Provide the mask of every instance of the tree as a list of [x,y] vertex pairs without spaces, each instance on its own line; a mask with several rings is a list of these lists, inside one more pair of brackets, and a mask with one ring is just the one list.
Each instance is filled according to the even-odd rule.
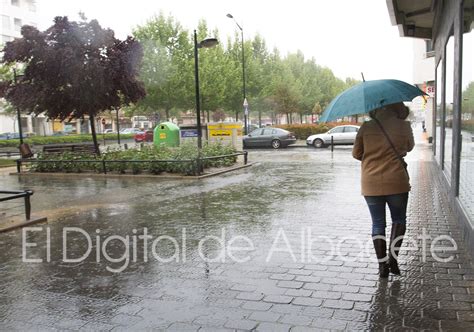
[[97,141],[94,117],[101,112],[136,102],[145,96],[143,84],[137,80],[138,68],[143,55],[140,44],[130,37],[123,41],[116,39],[112,30],[102,28],[96,20],[75,22],[69,21],[67,17],[56,17],[52,26],[42,33],[34,27],[25,25],[21,31],[22,37],[6,44],[2,61],[4,64],[24,63],[24,73],[16,84],[8,81],[5,95],[7,100],[24,111],[37,115],[44,112],[49,118],[60,120],[89,118],[96,151],[100,155]]
[[167,120],[171,117],[170,110],[191,108],[194,104],[193,85],[193,65],[191,61],[193,57],[193,50],[188,32],[172,16],[166,17],[161,12],[158,17],[154,17],[144,25],[135,29],[133,35],[144,47],[144,56],[140,76],[145,85],[147,96],[136,105],[136,110],[143,114],[152,114],[163,109]]

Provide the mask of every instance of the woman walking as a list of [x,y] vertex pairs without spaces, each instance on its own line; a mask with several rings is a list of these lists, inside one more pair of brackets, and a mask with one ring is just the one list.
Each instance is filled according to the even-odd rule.
[[[354,158],[361,161],[361,183],[362,193],[367,203],[372,219],[372,238],[379,265],[379,276],[386,279],[390,273],[400,275],[397,258],[406,228],[406,213],[408,198],[408,194],[410,190],[409,177],[403,157],[414,148],[413,133],[409,122],[405,121],[408,114],[408,110],[403,103],[396,103],[374,110],[369,113],[372,120],[364,123],[359,130],[355,142],[352,153]],[[392,222],[389,253],[387,257],[385,205],[389,206]]]

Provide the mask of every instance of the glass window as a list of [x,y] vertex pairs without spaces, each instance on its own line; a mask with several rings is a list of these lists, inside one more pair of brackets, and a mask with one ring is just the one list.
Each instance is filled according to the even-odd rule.
[[2,37],[1,42],[2,43],[4,44],[5,43],[13,40],[13,38],[9,36],[4,35],[0,36]]
[[36,12],[36,7],[35,0],[29,0],[28,3],[28,5],[29,11],[34,12]]
[[255,136],[260,135],[262,130],[263,129],[257,129],[253,131],[250,133],[250,135]]
[[273,129],[264,129],[262,135],[272,135]]
[[344,128],[345,127],[336,127],[332,129],[329,132],[330,134],[341,133],[343,132]]
[[21,31],[22,24],[22,20],[17,18],[14,18],[14,25],[15,31]]
[[344,132],[346,133],[357,132],[357,128],[355,127],[351,127],[347,126],[349,127],[345,127]]
[[448,41],[446,48],[446,64],[445,97],[445,111],[444,122],[445,126],[444,139],[444,165],[443,170],[449,183],[451,180],[452,155],[453,147],[453,133],[452,129],[453,121],[453,110],[454,88],[454,36],[451,36]]
[[443,60],[441,59],[438,64],[436,72],[436,88],[435,92],[436,98],[436,105],[435,136],[435,153],[436,159],[440,165],[441,161],[441,123],[442,103],[441,96],[443,84],[442,70],[443,66]]
[[1,15],[2,23],[2,29],[6,30],[10,30],[11,29],[10,18],[9,16],[5,15]]
[[[461,145],[460,168],[459,181],[459,199],[461,204],[465,210],[472,224],[474,221],[474,131],[474,22],[470,23],[470,31],[464,33],[463,38],[462,60],[463,62],[461,90]],[[471,18],[474,10],[470,8]],[[467,7],[464,16],[466,16]]]

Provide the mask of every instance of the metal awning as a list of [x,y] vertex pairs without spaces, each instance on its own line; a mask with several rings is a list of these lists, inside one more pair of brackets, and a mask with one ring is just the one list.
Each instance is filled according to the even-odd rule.
[[427,39],[432,39],[433,33],[433,28],[435,19],[436,7],[439,1],[435,0],[419,0],[415,1],[411,0],[386,0],[392,25],[397,25],[399,28],[400,36],[407,37],[411,37]]

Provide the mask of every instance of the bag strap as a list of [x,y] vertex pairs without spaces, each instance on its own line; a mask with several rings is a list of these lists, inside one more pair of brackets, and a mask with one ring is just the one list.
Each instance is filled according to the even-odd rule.
[[406,163],[396,149],[394,145],[386,131],[382,125],[379,120],[374,117],[373,119],[379,127],[387,140],[389,143],[391,147],[404,169],[407,175],[409,175],[407,170],[406,167]]

